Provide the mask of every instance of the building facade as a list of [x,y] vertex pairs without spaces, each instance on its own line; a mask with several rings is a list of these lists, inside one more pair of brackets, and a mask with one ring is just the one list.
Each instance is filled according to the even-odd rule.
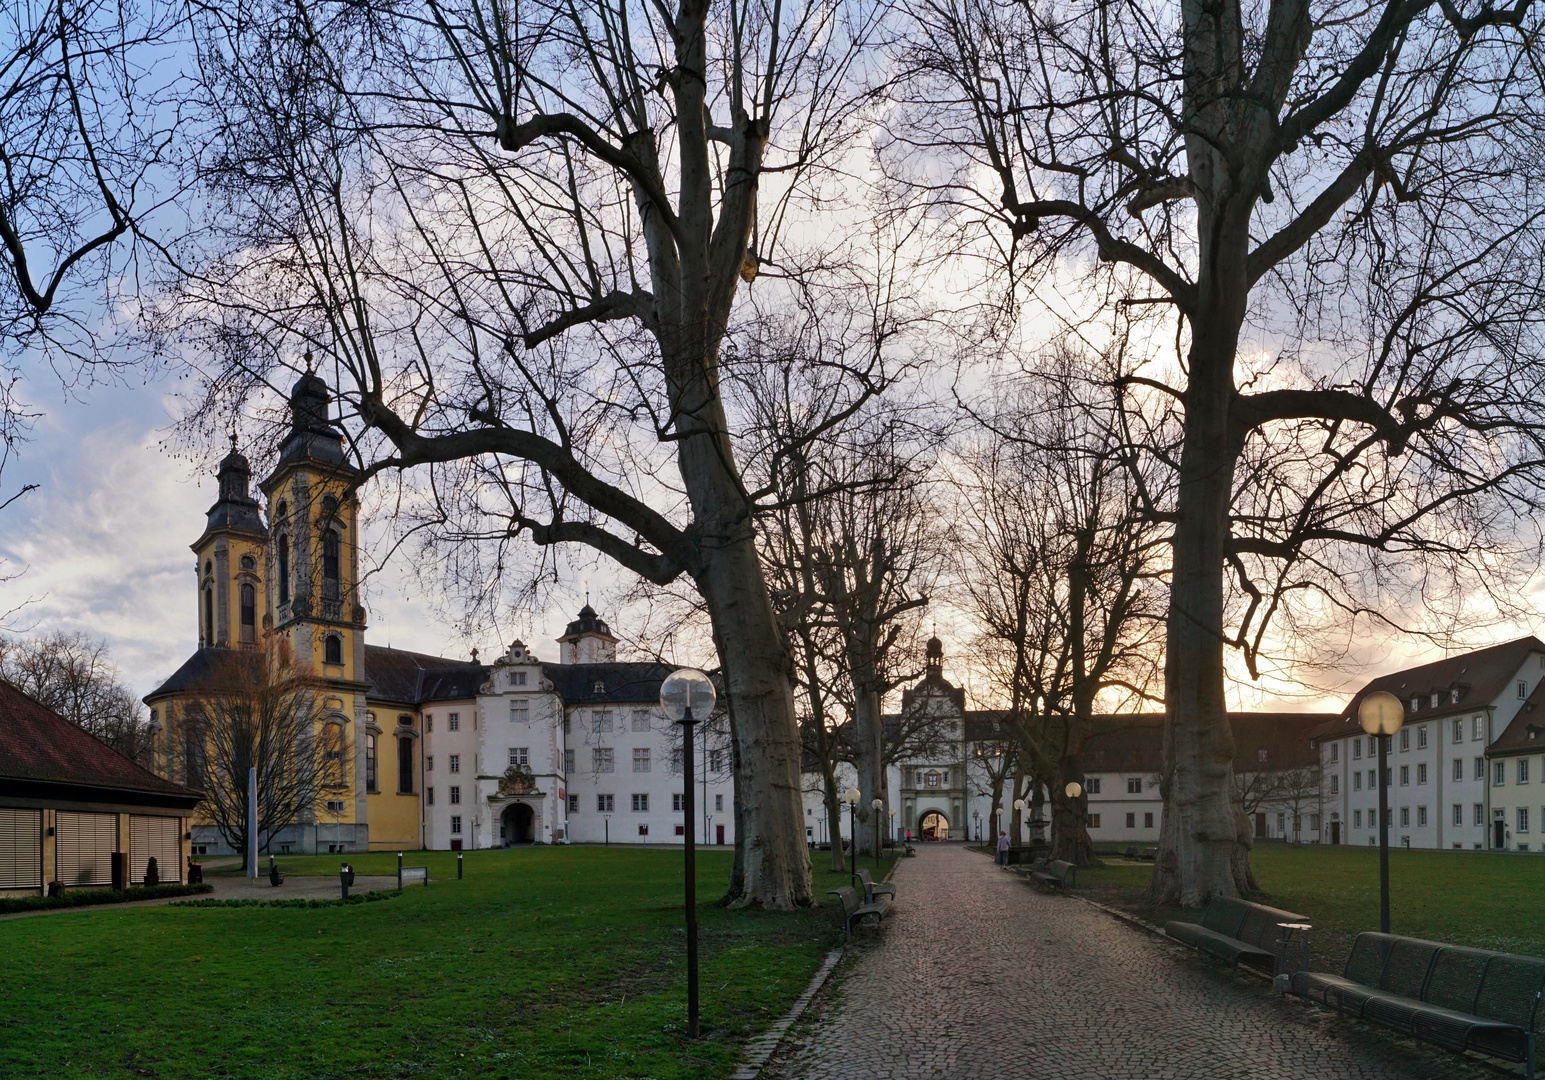
[[[588,603],[557,641],[558,663],[545,662],[518,640],[492,665],[390,648],[367,643],[367,615],[359,600],[359,507],[349,488],[359,477],[346,458],[324,383],[308,372],[290,394],[290,426],[274,469],[252,495],[252,467],[234,447],[218,467],[218,496],[194,545],[198,650],[145,700],[160,732],[156,753],[160,774],[195,785],[202,757],[197,748],[210,694],[261,681],[280,657],[315,681],[316,738],[341,765],[300,820],[264,840],[273,854],[430,848],[459,850],[527,843],[607,842],[680,844],[690,824],[700,844],[734,843],[733,783],[722,715],[699,726],[693,773],[700,811],[691,824],[683,820],[680,734],[659,712],[659,688],[671,664],[618,662],[615,636]],[[197,855],[227,852],[217,828],[195,817],[191,848]]]

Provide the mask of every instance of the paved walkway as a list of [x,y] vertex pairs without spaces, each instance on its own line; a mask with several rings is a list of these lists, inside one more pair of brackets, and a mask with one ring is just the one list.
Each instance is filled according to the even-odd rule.
[[1428,1050],[1365,1025],[1277,995],[1264,980],[1227,970],[1069,897],[1046,895],[961,845],[927,845],[896,869],[897,908],[877,942],[861,946],[836,985],[796,1028],[764,1076],[791,1080],[954,1080],[1301,1080],[1433,1080],[1500,1074],[1467,1058]]

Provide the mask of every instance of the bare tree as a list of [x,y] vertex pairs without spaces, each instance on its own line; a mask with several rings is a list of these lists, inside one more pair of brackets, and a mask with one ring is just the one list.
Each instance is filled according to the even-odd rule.
[[55,631],[45,634],[0,639],[0,678],[4,678],[60,716],[82,728],[119,753],[146,767],[152,767],[156,733],[146,721],[140,702],[111,661],[106,642],[78,632]]
[[248,845],[249,811],[249,770],[256,769],[259,850],[267,853],[278,834],[288,826],[315,822],[327,798],[343,798],[350,785],[349,765],[353,758],[346,718],[330,719],[321,705],[319,681],[294,663],[284,642],[278,648],[229,666],[221,685],[212,686],[184,704],[174,737],[169,731],[169,744],[188,785],[205,793],[201,810],[228,845],[242,853],[244,867]]
[[[209,107],[220,129],[203,164],[223,240],[189,258],[180,296],[207,306],[182,340],[210,342],[219,360],[204,418],[260,409],[265,385],[281,386],[309,348],[349,408],[344,419],[364,481],[386,472],[407,486],[399,508],[444,540],[585,545],[656,585],[687,576],[703,597],[721,658],[740,765],[742,893],[737,902],[781,909],[813,904],[799,801],[799,745],[788,658],[757,558],[754,515],[769,494],[744,483],[725,389],[726,335],[745,282],[802,274],[806,284],[852,261],[837,241],[805,251],[813,218],[844,196],[834,173],[862,133],[860,62],[880,14],[872,5],[818,1],[712,7],[701,0],[513,5],[481,0],[422,0],[388,7],[331,0],[307,6],[249,0],[205,9],[199,44]],[[878,363],[867,357],[829,404],[837,415],[884,382]]]
[[991,676],[1009,705],[1005,716],[1020,741],[1022,770],[1050,788],[1053,857],[1087,865],[1095,856],[1085,826],[1087,793],[1069,799],[1066,785],[1084,778],[1084,753],[1096,701],[1104,695],[1114,705],[1144,701],[1156,676],[1164,587],[1165,530],[1135,511],[1136,481],[1120,426],[1119,398],[1096,364],[1089,379],[1075,354],[1063,351],[1050,354],[1019,397],[999,386],[994,412],[982,416],[990,434],[967,456],[962,495],[967,510],[958,529],[962,587],[981,623]]
[[[1145,510],[1174,530],[1165,653],[1164,828],[1148,898],[1190,906],[1252,890],[1247,827],[1234,805],[1223,655],[1234,646],[1253,664],[1272,618],[1307,617],[1317,604],[1367,620],[1386,616],[1391,575],[1448,588],[1447,603],[1459,606],[1455,580],[1492,582],[1520,548],[1530,553],[1543,447],[1539,362],[1545,288],[1540,198],[1545,60],[1533,1],[1385,0],[1369,5],[1297,0],[1211,5],[1189,0],[1156,9],[1130,0],[1088,0],[1052,9],[1033,0],[915,0],[900,90],[914,106],[898,115],[897,168],[950,216],[962,253],[984,256],[1019,299],[1041,273],[1087,271],[1079,301],[1056,309],[1070,321],[1109,300],[1149,327],[1151,348],[1132,358],[1127,383],[1137,407],[1167,413],[1175,429],[1147,447],[1175,478]],[[952,166],[910,167],[902,156],[917,146],[950,154]]]

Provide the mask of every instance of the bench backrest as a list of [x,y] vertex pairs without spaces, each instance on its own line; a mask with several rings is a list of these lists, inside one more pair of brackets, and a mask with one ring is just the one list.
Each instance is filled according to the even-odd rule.
[[1053,860],[1046,864],[1045,872],[1061,880],[1065,880],[1071,872],[1076,871],[1076,865],[1070,862],[1059,860]]
[[873,884],[873,880],[869,870],[864,868],[856,868],[856,874],[859,880],[867,885]]
[[1378,987],[1392,944],[1398,939],[1393,935],[1374,932],[1366,932],[1358,934],[1342,976],[1353,982],[1372,988]]
[[1532,1031],[1542,989],[1545,984],[1545,960],[1502,953],[1493,953],[1487,965],[1473,1011],[1475,1015],[1514,1024],[1526,1030]]
[[1420,999],[1435,958],[1443,946],[1438,943],[1418,939],[1398,937],[1391,945],[1383,973],[1379,982],[1379,988],[1401,996]]
[[1229,937],[1236,937],[1247,914],[1250,905],[1246,902],[1235,898],[1215,897],[1209,901],[1202,923],[1204,928]]
[[1486,950],[1450,946],[1441,948],[1433,964],[1421,999],[1429,1003],[1473,1015],[1477,997],[1489,962],[1495,954]]
[[833,890],[829,890],[829,893],[835,893],[839,898],[846,915],[850,915],[861,906],[855,890],[850,886],[843,886]]
[[[1277,923],[1307,923],[1311,920],[1303,916],[1263,905],[1251,903],[1247,905],[1247,912],[1236,938],[1259,948],[1273,950],[1280,933]],[[1298,953],[1298,949],[1292,949],[1291,953]]]

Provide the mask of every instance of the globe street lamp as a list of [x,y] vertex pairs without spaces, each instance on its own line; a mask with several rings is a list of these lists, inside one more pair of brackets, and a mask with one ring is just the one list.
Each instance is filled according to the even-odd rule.
[[842,799],[848,805],[850,813],[850,828],[849,835],[851,846],[850,871],[850,884],[856,891],[856,861],[857,857],[856,844],[856,805],[862,795],[857,788],[849,788],[844,793]]
[[1079,832],[1082,822],[1082,817],[1077,808],[1076,801],[1085,793],[1082,785],[1075,781],[1071,781],[1065,787],[1064,792],[1067,799],[1076,803],[1073,810],[1074,830],[1073,845],[1072,849],[1075,854],[1075,863],[1079,847]]
[[1378,740],[1379,795],[1378,810],[1380,822],[1380,927],[1382,933],[1390,933],[1389,875],[1388,846],[1389,820],[1387,781],[1387,756],[1390,737],[1403,726],[1404,708],[1400,700],[1388,692],[1379,691],[1365,695],[1358,707],[1358,721],[1363,730]]
[[[1022,814],[1026,804],[1024,798],[1015,798],[1013,805],[1015,812],[1016,821],[1022,822]],[[1012,846],[1017,849],[1020,845],[1020,837],[1021,825],[1016,825],[1012,842]]]
[[667,718],[681,726],[683,734],[683,755],[684,769],[683,802],[685,874],[685,907],[687,938],[688,1016],[688,1038],[697,1038],[698,1032],[699,997],[698,990],[698,943],[695,888],[694,779],[693,726],[713,708],[717,696],[712,683],[701,671],[687,668],[675,671],[662,682],[659,701]]

